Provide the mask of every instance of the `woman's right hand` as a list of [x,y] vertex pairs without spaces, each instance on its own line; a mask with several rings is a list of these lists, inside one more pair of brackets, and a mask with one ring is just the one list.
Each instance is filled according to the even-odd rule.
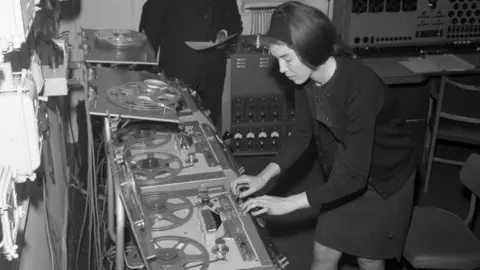
[[[254,176],[242,175],[242,176],[231,182],[231,189],[234,195],[241,199],[249,196],[256,192],[265,186],[267,182],[262,177],[258,176]],[[243,189],[246,188],[246,190]]]

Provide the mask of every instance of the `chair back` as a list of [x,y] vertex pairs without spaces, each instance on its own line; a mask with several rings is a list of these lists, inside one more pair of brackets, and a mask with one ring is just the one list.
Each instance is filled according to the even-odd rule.
[[459,177],[462,184],[472,192],[470,203],[470,207],[467,218],[465,220],[465,224],[470,225],[474,217],[475,212],[476,198],[480,196],[480,155],[476,154],[471,154],[467,159],[464,164],[460,172]]
[[460,172],[460,180],[464,186],[468,188],[473,193],[478,197],[480,197],[480,154],[470,154],[470,155],[465,162]]
[[451,120],[474,124],[480,124],[480,86],[463,84],[464,83],[457,82],[444,75],[441,79],[440,89],[438,98],[440,107],[440,117],[447,118]]

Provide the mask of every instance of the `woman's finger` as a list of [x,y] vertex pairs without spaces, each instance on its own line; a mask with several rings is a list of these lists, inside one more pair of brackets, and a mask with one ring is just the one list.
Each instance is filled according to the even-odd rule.
[[257,207],[262,207],[262,205],[255,199],[251,199],[247,201],[241,206],[242,211],[244,212],[248,212],[254,208]]
[[264,214],[268,212],[269,210],[268,208],[264,207],[256,211],[252,211],[252,215],[256,216]]

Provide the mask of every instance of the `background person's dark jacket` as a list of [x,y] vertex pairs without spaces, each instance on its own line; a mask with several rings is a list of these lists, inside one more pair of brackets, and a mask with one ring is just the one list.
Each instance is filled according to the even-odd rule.
[[144,4],[140,24],[140,31],[144,31],[156,51],[160,47],[159,69],[164,72],[167,76],[179,78],[193,88],[199,91],[200,95],[204,100],[205,106],[215,114],[220,114],[219,108],[222,94],[226,62],[226,49],[213,49],[205,51],[196,51],[186,46],[185,41],[215,41],[217,33],[222,29],[227,31],[229,35],[242,32],[242,23],[236,0],[149,0]]

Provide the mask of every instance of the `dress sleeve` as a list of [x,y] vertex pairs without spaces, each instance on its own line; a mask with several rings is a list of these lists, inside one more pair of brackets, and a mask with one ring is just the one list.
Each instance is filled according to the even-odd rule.
[[311,142],[312,134],[312,125],[310,119],[310,111],[308,103],[308,99],[305,90],[299,90],[295,90],[295,118],[293,123],[291,136],[285,137],[281,140],[281,149],[279,153],[271,162],[279,165],[281,172],[285,172],[306,150]]
[[358,191],[366,187],[370,170],[373,147],[376,119],[379,103],[378,87],[384,87],[379,83],[377,87],[375,84],[369,83],[369,86],[358,86],[347,93],[345,114],[347,131],[344,143],[344,150],[337,154],[327,183],[316,188],[308,190],[306,194],[311,207],[318,207],[325,203],[331,202],[345,197]]

